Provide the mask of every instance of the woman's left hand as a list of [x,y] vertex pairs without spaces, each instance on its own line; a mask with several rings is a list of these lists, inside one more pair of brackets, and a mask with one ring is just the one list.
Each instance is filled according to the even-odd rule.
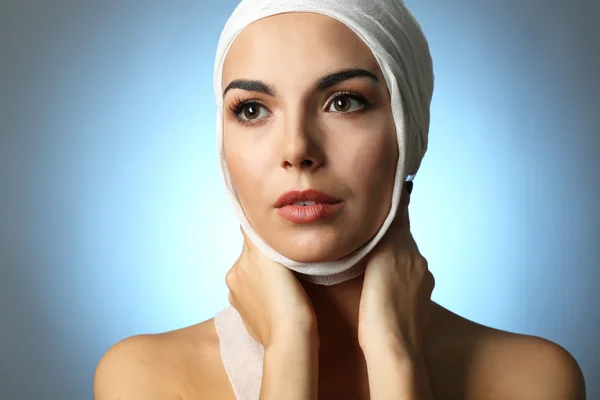
[[386,234],[373,250],[368,258],[364,277],[359,309],[358,336],[360,346],[365,352],[399,350],[402,356],[421,358],[422,347],[429,319],[431,296],[435,283],[434,278],[429,270],[427,261],[420,253],[410,231],[408,208],[410,193],[405,187],[401,197],[401,201],[395,219]]

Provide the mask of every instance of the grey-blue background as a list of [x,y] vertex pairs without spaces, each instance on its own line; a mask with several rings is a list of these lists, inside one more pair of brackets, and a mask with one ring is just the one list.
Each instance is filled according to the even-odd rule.
[[[239,254],[241,237],[217,167],[212,72],[218,34],[237,1],[119,2],[41,1],[3,1],[0,8],[0,399],[91,399],[94,368],[102,354],[114,343],[130,335],[171,330],[203,321],[228,304],[224,275]],[[577,358],[587,377],[589,399],[600,398],[600,319],[598,295],[600,248],[599,194],[600,190],[600,2],[593,0],[550,1],[546,0],[405,0],[429,37],[436,75],[429,149],[417,178],[411,208],[415,236],[438,281],[433,298],[458,314],[498,328],[545,337],[564,346]]]

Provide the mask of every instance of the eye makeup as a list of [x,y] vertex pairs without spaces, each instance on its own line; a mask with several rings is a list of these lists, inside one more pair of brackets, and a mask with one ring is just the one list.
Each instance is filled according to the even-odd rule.
[[[365,112],[371,108],[372,102],[362,95],[346,88],[340,91],[333,93],[325,105],[323,111],[343,115],[360,113]],[[262,101],[255,98],[247,97],[243,95],[238,95],[231,103],[228,108],[230,114],[236,121],[245,126],[252,126],[258,124],[263,121],[265,117],[250,119],[246,113],[250,109],[258,110],[260,117],[260,110],[263,109],[270,113],[267,105]],[[346,99],[359,103],[359,108],[349,111],[328,111],[335,102]]]

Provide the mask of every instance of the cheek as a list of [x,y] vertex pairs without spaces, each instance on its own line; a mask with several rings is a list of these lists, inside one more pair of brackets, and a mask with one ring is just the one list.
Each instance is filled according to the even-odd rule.
[[371,201],[391,194],[397,161],[398,154],[396,137],[389,132],[387,133],[376,132],[372,135],[370,140],[362,144],[349,162],[351,166],[349,167],[350,177],[354,182],[357,189],[361,190],[361,195],[368,196]]
[[388,214],[392,203],[393,186],[398,157],[397,137],[388,131],[388,134],[380,134],[378,140],[372,140],[362,148],[352,171],[353,175],[348,178],[353,180],[354,192],[361,217],[363,232],[368,232],[368,237],[372,237],[378,230]]
[[261,191],[261,185],[265,185],[265,177],[271,165],[269,159],[264,151],[264,147],[236,137],[236,140],[227,140],[232,135],[224,135],[224,148],[225,158],[230,175],[244,209],[249,210],[253,209],[257,200],[261,196],[255,196]]

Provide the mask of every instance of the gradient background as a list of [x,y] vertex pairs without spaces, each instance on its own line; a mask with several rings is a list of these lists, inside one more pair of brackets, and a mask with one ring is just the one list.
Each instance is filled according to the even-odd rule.
[[[172,330],[206,320],[228,305],[224,276],[239,254],[242,239],[217,166],[215,135],[215,105],[212,86],[213,59],[221,30],[237,1],[179,1],[150,6],[148,2],[4,1],[0,8],[0,399],[91,399],[94,369],[102,354],[114,343],[130,335]],[[410,212],[415,236],[437,280],[433,299],[463,316],[494,327],[548,338],[567,348],[578,360],[586,376],[589,399],[600,398],[600,319],[598,295],[600,248],[599,194],[600,190],[600,2],[593,0],[550,1],[544,0],[406,0],[430,40],[436,76],[429,149],[416,180]]]

